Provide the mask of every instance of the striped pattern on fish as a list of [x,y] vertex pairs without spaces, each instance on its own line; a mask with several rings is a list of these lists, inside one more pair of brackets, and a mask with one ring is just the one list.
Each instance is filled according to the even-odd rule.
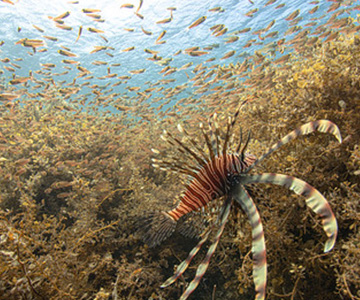
[[[329,204],[321,193],[313,187],[300,179],[287,175],[268,173],[253,175],[247,173],[273,152],[285,144],[302,135],[306,135],[316,131],[326,133],[332,133],[341,144],[342,140],[339,129],[335,124],[327,120],[320,120],[307,123],[291,132],[269,148],[267,152],[258,159],[245,151],[250,140],[250,132],[244,144],[240,133],[240,141],[235,149],[230,144],[230,139],[235,122],[240,110],[238,109],[233,118],[228,119],[225,134],[223,140],[216,118],[216,113],[209,122],[209,131],[205,131],[204,126],[200,123],[200,130],[204,139],[206,151],[190,136],[182,126],[178,124],[178,128],[182,136],[182,140],[165,131],[161,138],[177,149],[181,154],[187,156],[187,161],[175,156],[167,159],[153,159],[153,166],[165,170],[187,175],[190,179],[183,192],[180,196],[179,204],[171,210],[151,213],[142,218],[140,232],[144,241],[152,247],[158,245],[172,234],[179,226],[185,216],[206,207],[215,200],[220,200],[224,195],[226,200],[216,204],[222,207],[216,221],[201,234],[202,238],[191,251],[186,259],[177,268],[175,272],[161,287],[166,287],[175,282],[186,270],[194,257],[208,239],[213,230],[218,227],[216,234],[203,261],[198,267],[195,277],[183,294],[180,299],[185,300],[195,290],[206,271],[223,232],[230,210],[232,201],[237,201],[247,215],[251,225],[252,235],[253,273],[256,294],[255,299],[260,300],[265,299],[267,276],[266,249],[263,228],[259,213],[254,202],[246,189],[246,185],[256,183],[270,183],[286,187],[298,194],[306,197],[306,205],[322,218],[322,223],[328,238],[323,251],[328,252],[334,247],[338,230],[336,219]],[[162,154],[157,150],[153,149],[154,154]]]

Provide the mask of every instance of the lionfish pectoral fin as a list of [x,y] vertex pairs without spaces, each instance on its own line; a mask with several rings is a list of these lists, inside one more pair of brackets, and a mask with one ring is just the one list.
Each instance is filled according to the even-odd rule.
[[207,253],[205,258],[200,264],[197,269],[196,274],[194,278],[190,283],[185,291],[180,298],[180,300],[186,300],[195,289],[196,289],[205,273],[209,265],[211,258],[215,251],[223,232],[229,215],[232,202],[232,197],[227,197],[220,213],[220,221],[219,228],[214,238],[213,242],[210,246]]
[[241,184],[256,183],[270,183],[283,186],[293,191],[297,194],[302,195],[306,197],[306,205],[313,211],[321,217],[324,230],[328,238],[324,247],[324,252],[328,252],[334,247],[338,231],[338,225],[334,214],[328,202],[322,194],[312,186],[298,178],[286,175],[269,173],[265,173],[257,175],[251,175],[239,176]]
[[279,148],[285,144],[291,141],[300,136],[309,134],[316,131],[324,133],[330,133],[335,136],[339,143],[342,143],[342,138],[338,126],[332,122],[328,120],[319,120],[315,121],[309,122],[292,131],[268,149],[269,150],[258,159],[252,165],[246,169],[244,173],[247,173],[272,153]]
[[183,235],[183,236],[191,238],[199,238],[202,233],[205,232],[207,226],[202,215],[198,215],[192,212],[190,212],[185,215],[178,220],[178,225],[177,223],[176,231]]
[[159,212],[152,212],[140,218],[141,219],[137,222],[139,227],[138,231],[141,235],[143,241],[151,247],[154,247],[172,235],[175,230],[177,223],[167,212],[161,211]]
[[267,279],[266,249],[263,228],[259,213],[257,209],[255,204],[247,191],[241,184],[237,184],[232,187],[231,194],[234,200],[238,202],[247,215],[251,225],[252,233],[252,243],[253,265],[253,278],[255,286],[256,296],[255,300],[261,300],[265,299],[265,291]]

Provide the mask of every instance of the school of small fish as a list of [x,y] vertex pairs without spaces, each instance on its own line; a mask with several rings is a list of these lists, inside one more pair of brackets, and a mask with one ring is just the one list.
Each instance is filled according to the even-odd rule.
[[[309,57],[314,49],[341,39],[346,35],[356,36],[360,29],[360,3],[352,0],[306,1],[306,7],[301,5],[304,1],[293,1],[300,5],[278,0],[241,0],[232,7],[221,1],[168,1],[120,0],[112,3],[111,8],[101,4],[88,6],[85,1],[63,1],[56,12],[52,6],[41,15],[43,8],[39,3],[39,15],[29,16],[21,15],[19,22],[8,21],[0,30],[0,169],[4,182],[11,182],[15,197],[31,184],[46,187],[41,193],[44,216],[59,208],[66,210],[73,199],[86,199],[93,202],[93,210],[106,207],[107,202],[138,188],[134,194],[159,187],[144,187],[147,183],[137,183],[135,178],[151,176],[151,144],[159,129],[182,123],[194,128],[218,111],[232,115],[239,104],[256,104],[262,92],[268,91],[273,94],[267,101],[277,104],[277,93],[280,81],[292,86],[295,96],[302,93],[303,98],[310,84],[306,76],[314,70],[325,68],[320,56],[311,67],[303,68],[290,79],[286,72],[296,63],[295,56]],[[43,298],[38,292],[42,288],[26,263],[36,256],[29,251],[20,258],[21,243],[11,236],[5,242],[0,229],[0,243],[13,242],[13,253],[3,251],[22,272],[23,278],[12,278],[15,286],[29,290],[27,294],[16,294],[15,289],[10,292],[24,297]],[[61,277],[52,279],[50,275],[38,281],[49,285],[59,292],[56,299],[79,299],[76,289],[65,292],[68,288],[61,286]],[[73,232],[78,241],[69,251],[76,256],[81,243],[104,229],[113,228],[120,220],[99,226],[88,233],[85,226],[82,235]],[[23,0],[0,0],[0,12],[5,16],[15,14],[28,4]],[[136,261],[137,267],[129,271],[129,282],[146,274],[146,263]],[[130,299],[140,287],[135,285],[127,290],[126,299]],[[19,197],[22,206],[31,209],[31,200]],[[49,198],[54,198],[63,204],[45,207]],[[0,208],[0,226],[10,216]],[[127,281],[118,275],[114,290]],[[101,288],[94,299],[109,299],[110,295],[101,294]],[[184,139],[195,146],[197,141],[186,134]],[[0,192],[0,204],[11,193]],[[322,79],[314,77],[312,83],[320,86]],[[115,185],[110,179],[111,174],[120,178]],[[340,99],[339,106],[345,111],[346,103]],[[61,253],[63,245],[55,244],[54,248]],[[77,209],[63,214],[81,214]],[[47,271],[32,262],[31,267]],[[137,165],[146,166],[141,172],[136,169]],[[334,55],[343,55],[329,46]],[[96,294],[84,294],[84,300]],[[260,295],[255,299],[264,299],[265,292]],[[113,292],[112,299],[118,299],[117,293]],[[146,283],[152,286],[157,285],[150,280]],[[359,43],[355,37],[353,43]]]
[[[235,97],[246,86],[251,89],[272,89],[271,75],[266,72],[269,60],[274,64],[285,64],[291,57],[291,51],[301,52],[321,41],[327,42],[336,39],[341,32],[350,33],[358,30],[352,15],[360,8],[351,1],[328,3],[328,7],[319,13],[320,0],[308,3],[312,8],[307,11],[296,10],[288,13],[286,5],[273,0],[265,2],[243,1],[247,11],[236,10],[242,24],[234,29],[219,21],[230,11],[220,6],[214,6],[201,10],[207,14],[187,21],[181,21],[181,5],[157,9],[155,20],[149,22],[146,13],[152,6],[141,1],[119,2],[117,14],[127,14],[132,27],[105,28],[108,21],[101,16],[101,8],[82,7],[80,1],[68,1],[65,5],[69,9],[47,17],[50,23],[35,23],[25,29],[21,26],[14,27],[18,39],[0,41],[0,72],[2,79],[0,99],[9,106],[29,98],[40,107],[49,93],[60,92],[74,112],[88,111],[111,113],[120,112],[134,116],[139,120],[159,119],[176,113],[180,110],[187,110],[199,103],[214,106],[224,97]],[[276,13],[287,14],[281,21],[274,19],[261,28],[252,28],[251,21],[264,10],[270,8]],[[190,36],[189,41],[194,42],[192,35],[197,36],[201,31],[202,39],[209,40],[209,44],[187,45],[181,46],[175,43],[178,34]],[[6,52],[7,47],[26,47],[20,58]],[[124,43],[114,42],[118,30],[127,32]],[[22,6],[21,2],[1,0],[0,5],[8,7]],[[87,54],[74,51],[83,40],[86,44]],[[76,14],[80,14],[84,20],[81,26],[71,18]],[[41,63],[27,67],[27,59],[34,60],[35,56]],[[172,26],[175,21],[182,26],[182,32]],[[131,69],[126,62],[139,67]],[[166,42],[177,47],[165,47]],[[65,39],[61,31],[68,32]],[[261,71],[262,76],[254,76]],[[48,57],[54,57],[50,62]]]

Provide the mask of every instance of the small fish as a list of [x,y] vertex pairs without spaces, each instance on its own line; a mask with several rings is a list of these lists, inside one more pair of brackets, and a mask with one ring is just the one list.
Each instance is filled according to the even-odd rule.
[[276,2],[278,0],[270,0],[264,5],[266,6],[270,5]]
[[136,13],[138,13],[142,6],[143,2],[143,0],[140,0],[139,3],[139,5],[136,11]]
[[69,51],[64,50],[60,49],[59,51],[58,49],[58,53],[60,53],[62,55],[70,57],[77,57],[77,55]]
[[81,35],[83,27],[81,26],[79,26],[79,29],[77,37],[75,43],[78,41]]
[[80,62],[72,60],[67,60],[65,59],[61,61],[66,64],[77,64]]
[[218,6],[220,7],[215,7],[211,9],[207,10],[210,12],[224,12],[225,11],[222,7]]
[[272,62],[275,64],[280,64],[288,61],[291,56],[290,54],[287,54],[279,58]]
[[66,25],[56,24],[55,26],[58,28],[69,31],[73,29],[71,26]]
[[56,67],[56,65],[52,63],[43,63],[45,64],[40,64],[40,65],[45,67],[48,68],[52,68]]
[[128,9],[134,8],[134,5],[132,4],[124,4],[119,7],[121,8],[130,8]]
[[313,14],[318,10],[319,6],[317,6],[313,7],[310,11],[308,11],[309,14]]
[[216,37],[218,37],[223,35],[229,30],[227,28],[223,28],[223,29],[216,33],[215,36]]
[[163,38],[167,31],[165,29],[164,31],[160,33],[160,34],[156,40],[156,42],[157,44],[160,40],[161,39]]
[[188,28],[189,29],[191,29],[199,25],[204,22],[207,18],[206,16],[203,16],[201,17],[191,24]]
[[43,29],[35,25],[31,25],[40,32],[42,33],[45,31]]
[[92,9],[88,8],[86,9],[82,9],[82,12],[87,14],[92,13],[101,12],[101,10],[99,9]]
[[0,101],[11,101],[20,97],[20,95],[7,93],[0,93]]
[[145,69],[139,69],[137,70],[133,70],[129,71],[129,73],[134,74],[140,74],[145,72],[147,70]]
[[108,43],[109,42],[107,38],[102,35],[99,35],[104,41]]
[[155,55],[159,53],[159,51],[156,51],[145,48],[144,50],[145,52],[150,54]]
[[234,55],[236,52],[237,51],[233,50],[228,52],[221,58],[219,59],[226,59]]
[[101,61],[93,61],[92,64],[95,65],[107,65],[107,62]]
[[101,15],[89,13],[90,14],[86,14],[86,16],[90,17],[97,20],[101,19]]
[[10,84],[12,85],[16,85],[18,84],[27,82],[30,78],[31,77],[19,77],[15,78],[9,81]]
[[52,41],[58,41],[58,38],[50,36],[42,36],[45,38]]
[[131,28],[123,28],[124,30],[130,32],[134,32],[135,29]]
[[5,66],[4,65],[4,69],[5,69],[10,72],[15,72],[15,69],[11,67]]
[[133,46],[128,48],[127,48],[121,51],[124,52],[128,52],[133,50],[136,48]]
[[163,24],[168,23],[172,21],[173,17],[172,16],[169,18],[167,18],[156,22],[156,24]]
[[333,3],[327,11],[327,13],[334,11],[340,7],[341,3],[342,2],[337,2]]
[[4,63],[6,63],[10,62],[10,59],[8,58],[3,58],[5,59],[1,59],[0,61]]
[[141,25],[141,29],[143,32],[144,33],[147,35],[152,35],[152,32],[145,30]]
[[191,51],[187,53],[191,56],[197,57],[195,56],[200,56],[205,55],[210,53],[206,51]]
[[71,51],[71,49],[67,47],[61,45],[60,47],[66,50],[67,51]]
[[88,29],[88,31],[95,33],[104,33],[104,31],[102,30],[90,27],[86,28]]
[[285,19],[285,20],[290,21],[294,19],[299,15],[300,11],[300,9],[298,9],[296,10],[292,13],[286,18]]
[[12,1],[8,0],[0,0],[3,2],[8,4],[15,5]]
[[198,46],[193,46],[195,47],[186,48],[184,51],[185,53],[193,51],[196,51],[200,49]]
[[134,12],[135,15],[141,19],[144,19],[144,16],[137,12]]
[[277,21],[273,20],[272,20],[264,30],[265,32],[269,30],[275,23]]
[[58,16],[53,18],[51,17],[48,18],[52,18],[54,20],[61,20],[67,18],[70,14],[69,10],[68,12],[67,10],[66,12]]
[[240,38],[237,36],[231,36],[227,38],[226,39],[226,43],[225,41],[226,44],[235,42]]
[[249,17],[253,17],[253,16],[257,11],[258,13],[258,8],[254,8],[256,9],[253,9],[246,13],[245,16]]

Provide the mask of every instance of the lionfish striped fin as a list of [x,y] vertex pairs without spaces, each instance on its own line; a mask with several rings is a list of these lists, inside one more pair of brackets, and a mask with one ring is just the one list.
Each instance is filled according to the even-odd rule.
[[215,156],[213,148],[209,137],[205,131],[203,127],[203,125],[201,122],[199,125],[201,131],[203,135],[207,146],[209,151],[209,155],[212,162],[215,158]]
[[247,215],[251,225],[252,233],[252,244],[253,266],[253,278],[255,286],[256,295],[255,299],[261,300],[265,299],[265,293],[267,278],[266,248],[265,244],[264,233],[262,224],[259,213],[254,202],[247,191],[241,184],[238,184],[232,188],[231,194],[234,200],[238,202]]
[[139,218],[137,222],[138,231],[141,235],[142,240],[151,247],[154,247],[172,235],[175,230],[177,223],[167,212],[163,211],[159,211],[157,212],[151,212],[142,217]]
[[271,146],[269,150],[253,163],[244,173],[246,173],[252,169],[269,155],[283,145],[302,135],[306,135],[316,131],[333,134],[340,143],[342,142],[340,131],[336,124],[328,120],[319,120],[311,122],[305,124],[289,133],[278,142],[272,146]]
[[212,228],[210,228],[204,235],[203,237],[198,243],[190,252],[188,256],[177,268],[173,276],[172,276],[165,281],[165,282],[159,287],[164,288],[170,285],[176,281],[186,270],[190,264],[192,260],[201,248],[202,246],[207,240],[212,230]]
[[210,159],[209,157],[193,138],[189,135],[187,131],[186,131],[179,123],[177,127],[180,133],[181,132],[184,136],[186,140],[190,141],[190,142],[193,146],[200,154],[207,163],[211,160]]
[[206,255],[206,256],[199,266],[198,266],[196,274],[194,278],[190,283],[185,291],[180,298],[180,300],[186,300],[189,296],[196,288],[204,275],[209,265],[211,258],[215,251],[220,239],[225,227],[229,214],[232,202],[232,197],[227,197],[224,204],[220,214],[220,221],[219,228],[214,238],[213,242],[210,246]]
[[328,202],[320,192],[306,182],[294,177],[286,175],[269,173],[264,173],[259,175],[239,175],[240,181],[241,184],[258,183],[270,183],[283,186],[293,191],[297,194],[305,196],[307,206],[322,218],[322,224],[328,239],[325,244],[324,248],[324,252],[328,252],[333,248],[336,241],[338,230],[337,222],[334,214]]

